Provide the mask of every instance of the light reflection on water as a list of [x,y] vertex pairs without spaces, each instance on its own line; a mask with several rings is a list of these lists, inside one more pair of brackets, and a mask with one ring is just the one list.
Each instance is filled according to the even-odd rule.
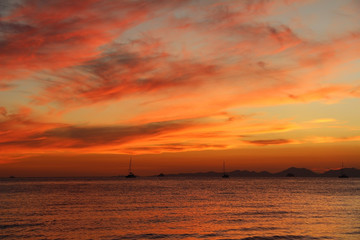
[[0,201],[0,238],[11,239],[184,239],[244,239],[248,240],[263,239],[360,239],[360,179],[312,178],[274,178],[262,179],[240,178],[221,179],[207,178],[192,179],[180,178],[139,178],[135,179],[111,178],[86,179],[0,179],[1,196]]

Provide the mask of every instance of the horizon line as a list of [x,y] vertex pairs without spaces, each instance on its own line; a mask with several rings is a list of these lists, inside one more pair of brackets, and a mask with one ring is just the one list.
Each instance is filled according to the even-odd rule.
[[[67,176],[21,176],[11,175],[11,174],[7,176],[0,176],[1,179],[18,178],[86,178],[101,177],[105,178],[120,177],[125,177],[126,175],[127,174],[121,175],[123,174],[113,175],[89,175]],[[290,169],[292,168],[299,169],[304,169],[310,171],[315,174],[320,175],[330,171],[335,171],[349,169],[355,169],[360,171],[360,169],[353,167],[341,168],[329,169],[322,172],[317,172],[305,167],[289,167],[280,171],[272,172],[265,170],[258,171],[243,169],[245,170],[238,169],[230,171],[227,171],[227,173],[230,173],[238,171],[254,173],[260,173],[264,172],[268,173],[272,175],[275,175]],[[192,175],[201,174],[212,173],[216,173],[220,175],[224,173],[221,172],[211,171],[205,171],[201,172],[185,172],[173,173],[165,174],[165,176],[192,174]],[[138,177],[155,177],[159,174],[153,174],[151,175],[135,175]],[[159,173],[163,173],[165,172],[161,172]],[[242,176],[237,176],[240,177]]]

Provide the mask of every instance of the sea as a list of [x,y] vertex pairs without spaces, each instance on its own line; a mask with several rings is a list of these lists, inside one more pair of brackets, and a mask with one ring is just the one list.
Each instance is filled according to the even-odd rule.
[[343,179],[335,178],[223,178],[149,177],[141,177],[134,179],[128,179],[121,177],[113,177],[105,178],[96,177],[92,178],[0,178],[0,239],[172,239],[209,239],[276,240],[295,239],[308,240],[329,239],[360,240],[360,178]]

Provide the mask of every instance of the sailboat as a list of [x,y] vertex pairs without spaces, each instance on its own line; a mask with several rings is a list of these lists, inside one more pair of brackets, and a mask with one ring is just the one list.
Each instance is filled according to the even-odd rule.
[[229,175],[226,173],[225,168],[225,161],[223,161],[223,174],[222,178],[229,178]]
[[337,176],[340,178],[348,178],[350,177],[343,172],[344,166],[342,161],[341,175]]
[[126,176],[124,177],[129,178],[136,178],[136,175],[134,175],[131,169],[132,157],[130,157],[129,166],[129,174]]

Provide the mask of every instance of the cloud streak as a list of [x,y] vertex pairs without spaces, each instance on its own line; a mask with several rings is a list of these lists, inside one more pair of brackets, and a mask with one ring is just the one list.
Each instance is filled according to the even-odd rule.
[[11,12],[2,17],[0,25],[2,36],[0,47],[0,56],[2,81],[7,81],[22,77],[34,72],[48,69],[56,71],[79,64],[97,57],[101,52],[100,47],[110,43],[126,30],[148,19],[148,15],[155,10],[158,4],[163,4],[164,8],[176,5],[176,1],[170,4],[162,1],[155,2],[141,1],[102,1],[86,0],[81,2],[67,1],[51,1],[32,0],[24,2]]
[[244,142],[256,145],[263,145],[261,146],[270,145],[277,145],[288,144],[292,142],[291,140],[285,139],[272,139],[268,140],[258,140],[246,141]]
[[[127,0],[121,1],[101,0],[67,1],[24,0],[16,2],[3,1],[0,12],[0,151],[9,154],[21,150],[25,153],[60,151],[130,153],[136,154],[252,147],[329,142],[347,142],[358,139],[347,129],[360,129],[355,123],[356,113],[342,114],[341,102],[358,101],[360,81],[359,68],[360,37],[358,17],[354,10],[359,5],[352,1],[346,1],[338,6],[328,4],[324,1],[267,1],[263,0],[241,1],[165,1]],[[333,19],[340,24],[311,23],[309,15],[316,2],[323,5],[314,19]],[[315,104],[331,105],[335,111],[322,115],[312,110],[304,111],[303,106],[311,108]],[[324,139],[331,124],[344,131],[343,135],[337,132]],[[278,108],[290,105],[303,110],[297,112],[279,112]],[[333,14],[339,10],[344,14]]]

